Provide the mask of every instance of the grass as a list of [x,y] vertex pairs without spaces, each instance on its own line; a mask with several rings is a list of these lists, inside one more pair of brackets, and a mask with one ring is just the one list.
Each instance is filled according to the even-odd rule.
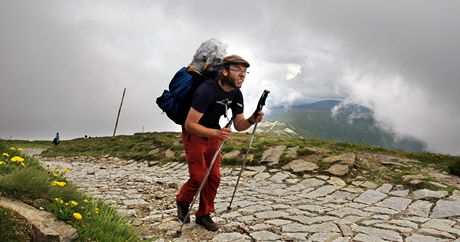
[[[26,156],[17,148],[13,150],[8,148],[4,145],[0,145],[0,151],[2,155],[0,167],[0,194],[6,196],[21,200],[37,208],[41,207],[50,212],[56,214],[58,218],[66,222],[77,229],[80,241],[140,241],[140,231],[134,228],[128,223],[127,219],[117,214],[116,210],[108,205],[99,200],[93,199],[82,193],[72,184],[67,182],[62,174],[66,172],[71,172],[64,169],[51,172],[42,167],[38,161]],[[19,223],[14,215],[7,211],[3,210],[7,217],[1,221],[1,226],[8,227],[14,227]],[[22,238],[14,241],[26,241],[27,239]],[[1,238],[7,238],[8,234],[3,235],[1,234]],[[15,235],[14,234],[10,236],[27,236],[24,234]]]
[[13,211],[0,207],[0,237],[3,242],[29,241],[33,237],[32,228],[27,222]]

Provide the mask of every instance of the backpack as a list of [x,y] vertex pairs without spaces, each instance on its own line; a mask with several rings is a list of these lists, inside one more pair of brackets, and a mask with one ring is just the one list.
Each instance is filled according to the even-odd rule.
[[226,45],[216,39],[211,39],[202,43],[193,57],[192,62],[188,67],[181,68],[174,76],[169,84],[169,90],[165,90],[161,96],[156,99],[156,102],[166,115],[177,124],[182,125],[184,124],[190,108],[194,92],[205,80],[214,78],[221,64],[226,51]]
[[169,84],[169,90],[164,90],[163,94],[155,100],[157,104],[169,118],[177,124],[182,125],[184,124],[189,110],[191,106],[193,95],[196,90],[207,78],[195,72],[188,71],[186,67],[183,67],[176,73]]

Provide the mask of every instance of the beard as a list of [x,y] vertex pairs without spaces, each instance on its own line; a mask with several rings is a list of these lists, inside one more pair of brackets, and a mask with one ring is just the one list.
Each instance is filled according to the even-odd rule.
[[222,79],[221,79],[223,83],[225,83],[229,85],[233,88],[237,88],[239,87],[235,84],[235,80],[233,80],[230,76],[224,77],[226,76],[222,76]]

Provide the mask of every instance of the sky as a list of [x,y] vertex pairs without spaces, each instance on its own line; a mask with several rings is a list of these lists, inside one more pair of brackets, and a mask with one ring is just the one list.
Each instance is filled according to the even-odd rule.
[[176,71],[190,63],[194,53],[201,43],[214,37],[228,45],[227,54],[239,54],[252,64],[242,89],[245,100],[245,115],[252,113],[264,88],[271,91],[265,110],[268,114],[271,106],[284,106],[326,99],[337,99],[371,108],[379,125],[401,137],[412,137],[425,141],[430,151],[460,155],[460,46],[460,1],[446,1],[404,0],[400,1],[352,0],[347,1],[263,0],[242,1],[202,0],[68,1],[50,0],[44,1],[0,0],[0,139],[52,139],[57,131],[63,140],[85,136],[112,136],[123,90],[127,88],[116,134],[131,134],[144,131],[179,131],[180,127],[169,120],[156,105],[155,100],[163,91]]

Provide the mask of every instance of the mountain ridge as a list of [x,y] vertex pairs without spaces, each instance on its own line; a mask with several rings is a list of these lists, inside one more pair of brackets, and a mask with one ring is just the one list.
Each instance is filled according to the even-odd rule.
[[[303,138],[310,138],[339,141],[368,145],[373,145],[385,148],[397,149],[409,151],[426,151],[426,146],[423,141],[410,137],[401,137],[396,134],[381,127],[373,116],[373,111],[366,107],[355,104],[348,104],[342,105],[344,101],[336,100],[324,100],[316,102],[305,104],[294,105],[287,107],[282,106],[274,107],[265,119],[271,124],[279,125],[270,129],[277,131],[272,134],[279,135],[283,135],[281,131],[287,128],[291,130],[290,134],[284,132],[284,135],[291,136],[294,133]],[[269,130],[262,126],[259,132],[270,134]]]

